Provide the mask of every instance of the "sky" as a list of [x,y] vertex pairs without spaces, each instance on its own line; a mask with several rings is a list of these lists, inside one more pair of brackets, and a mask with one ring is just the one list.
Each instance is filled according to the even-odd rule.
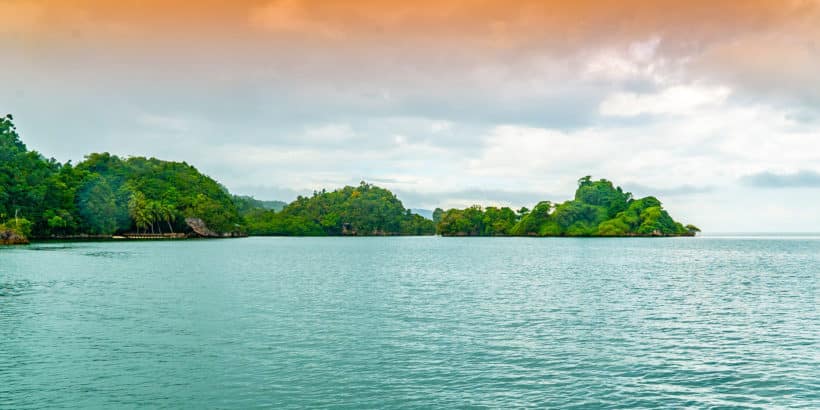
[[579,177],[606,178],[639,196],[656,195],[676,219],[700,226],[705,232],[820,232],[820,0],[683,1],[418,0],[410,2],[371,0],[206,0],[195,2],[172,0],[0,0],[0,112],[11,113],[26,145],[60,161],[78,161],[91,151],[186,161],[238,193],[269,200],[291,200],[300,194],[367,181],[393,190],[407,207],[428,209],[484,205],[531,206],[541,200],[562,201],[571,198]]

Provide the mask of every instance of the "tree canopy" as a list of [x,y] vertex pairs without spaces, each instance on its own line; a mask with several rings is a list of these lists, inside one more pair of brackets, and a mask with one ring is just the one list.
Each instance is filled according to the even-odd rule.
[[400,200],[388,190],[363,182],[358,187],[349,186],[330,192],[324,191],[316,192],[310,197],[301,196],[278,212],[258,208],[245,214],[248,233],[255,235],[429,235],[435,234],[435,225],[432,221],[414,213],[404,207]]
[[663,208],[660,201],[654,197],[634,199],[632,194],[604,179],[594,181],[587,175],[579,180],[574,199],[557,204],[546,201],[540,202],[531,210],[523,208],[516,212],[508,208],[482,207],[475,206],[465,209],[452,209],[438,214],[437,233],[447,236],[691,236],[700,230],[692,225],[685,226],[673,220]]
[[430,220],[412,212],[390,191],[364,182],[332,191],[314,192],[312,196],[301,196],[289,204],[278,201],[260,201],[251,197],[231,195],[226,188],[185,162],[173,162],[141,157],[122,158],[108,153],[92,153],[76,166],[70,162],[62,164],[27,148],[18,135],[11,114],[0,118],[0,223],[6,229],[37,237],[65,236],[82,234],[105,235],[128,232],[165,233],[186,230],[185,218],[199,218],[215,232],[245,232],[252,235],[318,236],[323,235],[429,235],[437,233],[448,236],[651,236],[692,235],[699,231],[696,226],[679,224],[664,210],[659,200],[653,197],[637,199],[605,179],[594,181],[588,176],[579,179],[574,199],[562,203],[540,202],[532,208],[478,207],[444,210],[436,208]]
[[31,221],[30,234],[36,237],[83,234],[108,235],[119,232],[141,231],[159,233],[184,229],[184,217],[196,217],[202,219],[214,230],[228,232],[235,230],[242,222],[232,197],[224,187],[186,163],[163,161],[154,158],[132,157],[124,159],[107,153],[91,153],[79,165],[61,164],[53,159],[47,159],[35,151],[29,151],[18,135],[11,116],[0,117],[0,223],[16,216]]

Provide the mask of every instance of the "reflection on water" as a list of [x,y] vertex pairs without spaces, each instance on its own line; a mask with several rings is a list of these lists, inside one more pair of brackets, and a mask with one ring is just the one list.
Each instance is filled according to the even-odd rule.
[[126,258],[132,256],[133,254],[132,252],[114,251],[94,251],[90,252],[86,252],[85,255],[94,257],[113,258]]
[[0,281],[0,297],[17,296],[21,295],[32,288],[32,282],[28,280],[16,280],[9,282],[4,282]]
[[58,245],[38,246],[32,245],[25,248],[26,250],[35,251],[64,251],[78,248],[76,246],[66,245]]

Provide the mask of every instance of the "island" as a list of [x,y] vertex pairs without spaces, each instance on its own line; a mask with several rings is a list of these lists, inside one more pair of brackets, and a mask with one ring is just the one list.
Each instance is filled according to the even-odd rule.
[[197,237],[288,236],[381,236],[414,235],[471,236],[693,236],[699,229],[674,221],[654,196],[634,200],[631,194],[603,179],[594,182],[589,176],[581,179],[574,199],[558,204],[547,201],[540,202],[532,210],[474,206],[466,209],[434,210],[432,220],[411,211],[389,190],[365,182],[331,191],[315,191],[312,196],[299,196],[294,202],[266,201],[231,194],[227,188],[187,163],[140,157],[121,157],[107,153],[92,153],[79,163],[61,163],[28,149],[19,136],[11,115],[0,117],[0,245],[25,244],[31,239],[177,239]]
[[559,236],[574,237],[616,237],[639,236],[650,237],[673,236],[693,236],[701,230],[693,225],[684,225],[673,220],[657,198],[651,196],[638,199],[606,179],[593,181],[589,175],[579,179],[574,199],[557,204],[547,201],[540,202],[531,210],[525,207],[515,211],[508,207],[483,207],[475,206],[464,209],[436,210],[434,216],[438,233],[444,236],[528,236],[551,237]]

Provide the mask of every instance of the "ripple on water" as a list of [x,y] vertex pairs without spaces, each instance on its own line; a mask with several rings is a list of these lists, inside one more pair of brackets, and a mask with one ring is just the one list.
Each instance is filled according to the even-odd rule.
[[0,408],[104,407],[283,408],[614,407],[636,408],[727,407],[820,408],[820,316],[817,308],[820,240],[752,238],[568,240],[424,238],[254,238],[239,240],[162,243],[124,242],[34,247],[0,254]]
[[84,253],[85,257],[86,256],[105,258],[127,258],[135,255],[131,252],[121,251],[110,251],[100,250],[98,251],[92,251]]
[[32,281],[26,280],[15,280],[8,282],[0,282],[0,297],[8,297],[21,296],[31,292],[33,287]]
[[25,248],[26,250],[35,251],[44,251],[48,252],[57,251],[63,251],[75,249],[78,247],[69,245],[65,245],[53,246],[55,245],[47,246],[39,246],[33,245]]

